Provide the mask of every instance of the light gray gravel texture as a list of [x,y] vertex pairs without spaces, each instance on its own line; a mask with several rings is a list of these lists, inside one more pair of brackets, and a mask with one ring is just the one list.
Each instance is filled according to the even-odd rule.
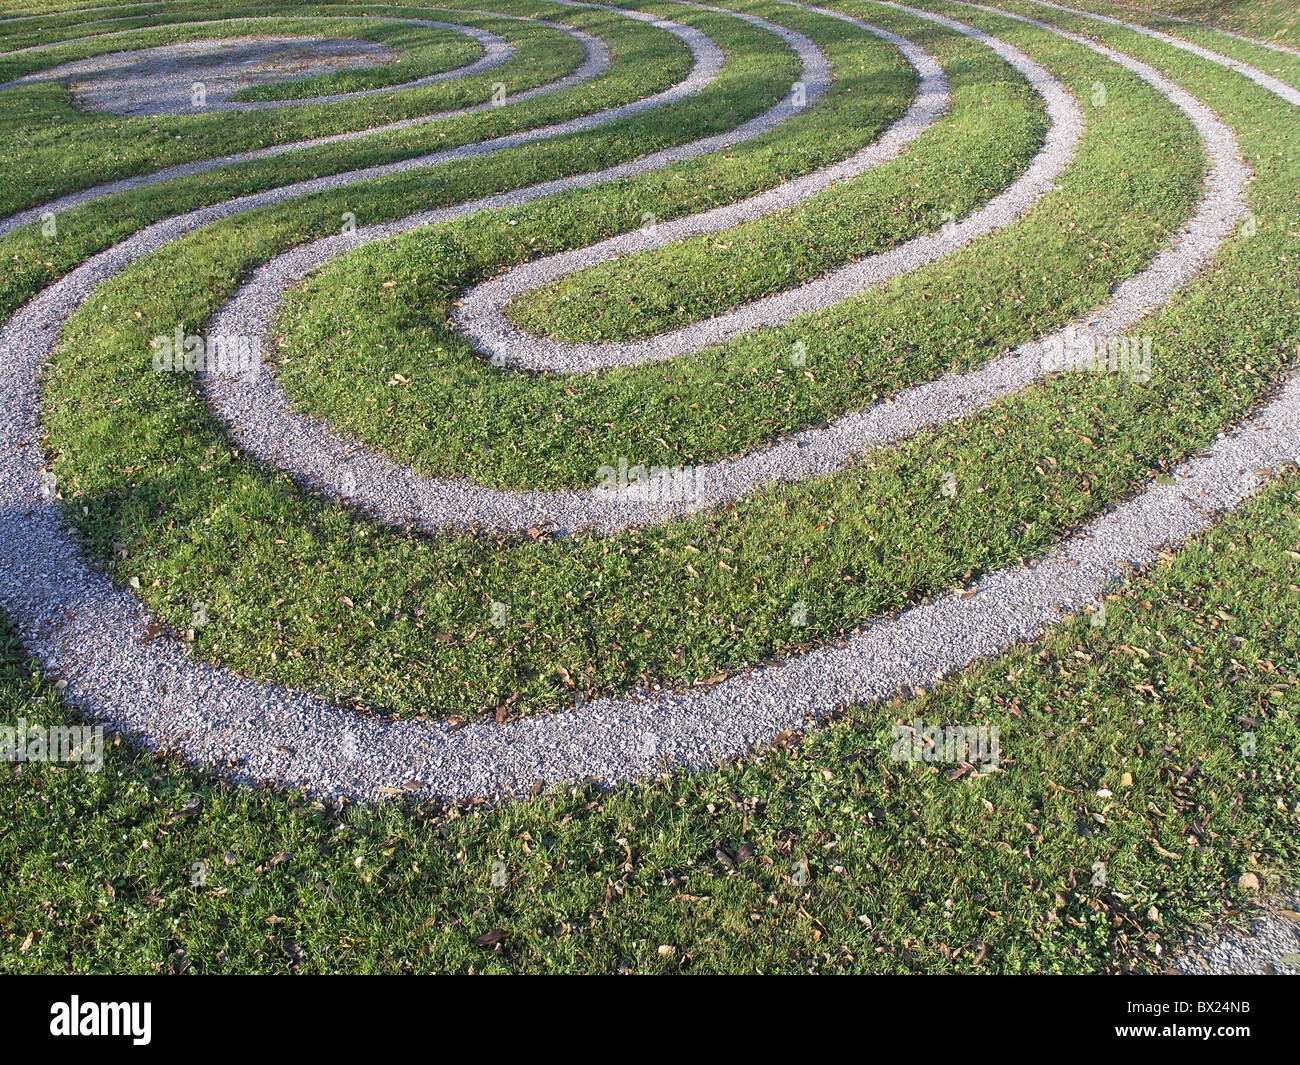
[[[118,37],[141,33],[147,30],[175,27],[211,26],[226,31],[225,35],[191,42],[205,47],[196,51],[197,61],[206,62],[208,58],[201,54],[209,46],[214,48],[224,42],[256,40],[267,41],[276,39],[268,35],[230,33],[236,23],[219,19],[161,23],[152,26],[101,32],[0,51],[0,58],[35,54],[89,41],[103,41]],[[97,74],[117,72],[119,77],[130,77],[132,62],[161,48],[173,48],[174,43],[127,50],[69,61],[56,67],[49,67],[0,84],[0,89],[35,81],[73,81],[78,74]],[[302,37],[287,37],[284,41],[301,41]],[[51,76],[56,69],[61,72],[56,78]],[[169,53],[163,51],[162,57],[165,61]],[[242,21],[257,21],[256,16]],[[340,38],[322,38],[334,42]],[[125,21],[116,19],[104,22]]]
[[[1129,8],[1145,16],[1212,31],[1220,35],[1283,54],[1300,55],[1300,50],[1277,42],[1252,37],[1237,33],[1209,23],[1198,23],[1191,19],[1174,15],[1164,12],[1121,3],[1116,6]],[[1142,26],[1139,29],[1147,29],[1152,27]]]
[[[435,122],[497,106],[491,99],[476,105],[397,121],[366,129],[346,132],[170,166],[151,173],[112,181],[72,193],[0,220],[0,237],[20,227],[40,221],[48,213],[57,213],[113,194],[259,159],[269,158],[304,149],[344,142]],[[598,38],[560,23],[545,24],[580,41],[584,48],[584,60],[574,72],[558,80],[509,96],[505,103],[514,104],[576,86],[603,74],[611,64],[608,49]],[[542,21],[515,16],[499,15],[517,21]],[[463,67],[457,76],[464,76],[472,71]],[[349,182],[358,179],[342,174]],[[472,27],[463,27],[468,33]]]
[[800,315],[824,309],[909,270],[932,262],[992,230],[1012,223],[1048,191],[1069,162],[1083,127],[1083,116],[1069,92],[1044,69],[1019,50],[969,26],[918,9],[889,5],[983,42],[1019,71],[1044,98],[1051,123],[1044,148],[1021,177],[977,212],[957,223],[828,273],[805,285],[775,294],[671,332],[635,341],[571,344],[529,334],[516,327],[503,312],[511,298],[593,265],[647,248],[658,247],[694,233],[714,231],[763,213],[788,207],[834,182],[861,173],[860,155],[844,165],[853,172],[829,180],[826,170],[804,179],[801,188],[780,187],[762,196],[749,214],[745,204],[654,227],[654,231],[623,235],[590,247],[525,263],[467,291],[452,315],[453,322],[481,352],[498,362],[533,370],[577,372],[663,360],[726,341],[758,328],[784,325]]
[[[0,51],[0,56],[26,55],[59,49],[68,45],[88,41],[106,41],[120,37],[135,35],[151,30],[204,27],[226,30],[228,34],[187,42],[180,42],[120,51],[71,61],[0,84],[0,88],[35,80],[66,80],[88,72],[111,73],[115,68],[121,77],[135,77],[136,70],[133,64],[142,54],[156,54],[170,65],[168,49],[198,44],[193,54],[200,57],[207,47],[230,41],[261,40],[274,39],[265,35],[228,32],[236,27],[242,30],[246,24],[291,19],[295,21],[334,23],[364,20],[441,28],[474,36],[486,48],[490,41],[501,42],[501,37],[477,28],[435,20],[370,14],[318,15],[289,13],[272,15],[241,15],[233,19],[182,19],[156,23],[151,26],[101,32]],[[458,7],[458,13],[513,19],[522,17]],[[442,73],[441,77],[460,76],[458,69]],[[182,62],[189,51],[182,51],[177,56]],[[101,21],[105,23],[127,20],[121,18]],[[51,78],[55,70],[67,71]],[[323,38],[332,42],[340,38]],[[302,40],[296,36],[287,40]]]
[[[976,412],[1055,371],[1069,370],[1069,353],[1126,331],[1202,270],[1245,215],[1244,188],[1249,175],[1232,132],[1206,108],[1153,69],[1085,39],[1075,40],[1140,76],[1178,106],[1199,131],[1211,163],[1204,193],[1193,217],[1161,254],[1139,274],[1121,283],[1102,306],[1053,335],[1025,343],[973,372],[951,374],[906,390],[877,405],[739,457],[633,483],[618,491],[527,492],[486,489],[461,480],[432,478],[336,434],[317,421],[295,411],[270,372],[250,377],[205,376],[204,393],[241,448],[264,464],[290,472],[299,481],[325,494],[345,498],[380,521],[432,531],[459,526],[514,534],[534,527],[609,533],[732,502],[766,484],[801,480],[846,467],[866,451]],[[279,295],[309,268],[321,265],[317,256],[349,250],[337,241],[332,246],[298,249],[269,261],[213,320],[212,334],[256,336],[266,349],[266,331]],[[696,232],[692,221],[717,217],[718,210],[681,220],[685,232]],[[747,213],[755,203],[771,203],[771,193],[735,205]],[[819,181],[845,163],[808,176]],[[651,238],[657,245],[674,238],[659,231]],[[668,232],[674,222],[656,228]]]
[[1185,952],[1170,964],[1169,971],[1183,975],[1300,975],[1300,898],[1293,896],[1269,900],[1249,909],[1246,913],[1214,930],[1200,933],[1188,944]]
[[65,697],[91,717],[249,781],[271,780],[369,802],[399,790],[427,796],[466,797],[522,792],[538,781],[550,785],[590,775],[609,782],[634,778],[670,765],[707,766],[847,705],[881,700],[907,686],[917,686],[1028,638],[1093,601],[1127,575],[1240,503],[1259,484],[1259,471],[1295,461],[1300,452],[1300,380],[1293,379],[1240,429],[1176,470],[1175,484],[1153,484],[1030,566],[995,571],[969,593],[945,595],[870,626],[843,642],[706,687],[608,699],[499,726],[476,722],[457,729],[441,724],[363,719],[313,697],[238,677],[190,658],[179,641],[145,638],[148,612],[126,589],[116,589],[81,556],[54,500],[43,494],[37,373],[65,317],[99,281],[160,235],[155,227],[94,259],[46,291],[0,333],[0,412],[0,604],[15,621],[29,650],[67,681]]
[[[168,115],[232,109],[228,97],[250,86],[315,76],[340,70],[391,63],[398,54],[386,46],[363,40],[314,37],[241,37],[158,46],[70,62],[1,86],[54,80],[68,84],[78,106],[85,110],[127,114]],[[194,85],[203,86],[203,104],[194,102]]]

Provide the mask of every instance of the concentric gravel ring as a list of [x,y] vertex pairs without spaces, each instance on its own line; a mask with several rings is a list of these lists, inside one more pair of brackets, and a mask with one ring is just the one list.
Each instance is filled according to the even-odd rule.
[[[1212,168],[1195,214],[1162,254],[1136,276],[1122,283],[1103,306],[1052,335],[1027,342],[975,370],[917,385],[870,408],[741,456],[695,467],[697,495],[676,501],[651,479],[617,491],[522,492],[486,488],[455,480],[432,478],[362,447],[295,410],[270,374],[250,378],[201,375],[205,396],[242,451],[329,496],[345,497],[378,520],[435,532],[454,526],[512,534],[539,526],[607,534],[730,503],[767,484],[794,482],[844,469],[870,448],[896,443],[916,433],[977,412],[1060,368],[1054,360],[1066,341],[1114,335],[1128,329],[1204,268],[1244,215],[1244,188],[1249,175],[1230,131],[1188,95],[1151,70],[1086,41],[1088,48],[1130,68],[1187,114],[1211,151]],[[217,335],[246,335],[263,338],[279,294],[307,271],[351,248],[337,238],[328,238],[268,261],[212,321]],[[1049,186],[1031,170],[996,200],[947,232],[908,242],[943,250],[914,258],[886,253],[895,275],[969,243],[968,233],[1010,223]],[[1063,144],[1044,167],[1052,181],[1069,158],[1080,120],[1071,105],[1059,107],[1055,115]],[[478,202],[376,228],[375,240],[418,224],[445,220],[488,205]],[[670,222],[653,239],[654,246],[678,237]],[[695,232],[695,217],[682,220],[681,231]],[[595,247],[619,248],[620,237]],[[1027,59],[1013,50],[1017,63]]]

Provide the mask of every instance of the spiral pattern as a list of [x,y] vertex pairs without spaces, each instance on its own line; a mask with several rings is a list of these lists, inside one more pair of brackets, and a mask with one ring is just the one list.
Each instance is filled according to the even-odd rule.
[[[1281,48],[1225,34],[1224,53],[1170,33],[1052,3],[646,3],[628,7],[560,0],[530,6],[506,1],[467,8],[316,6],[261,15],[270,36],[401,34],[406,62],[440,64],[419,34],[472,42],[477,59],[390,84],[333,93],[298,87],[175,117],[183,153],[219,141],[235,149],[164,163],[145,146],[113,162],[86,158],[0,219],[16,260],[64,240],[59,276],[16,284],[0,342],[0,606],[83,713],[249,782],[271,780],[366,802],[397,793],[459,798],[510,794],[590,776],[608,782],[716,763],[853,704],[884,700],[1043,633],[1250,496],[1265,474],[1300,457],[1300,386],[1285,369],[1296,348],[1294,315],[1274,314],[1243,353],[1215,350],[1216,292],[1294,268],[1296,218],[1285,214],[1286,180],[1235,116],[1245,108],[1300,108],[1300,73]],[[176,425],[197,470],[179,499],[161,491],[129,519],[160,572],[185,571],[186,544],[149,531],[193,524],[190,543],[265,519],[295,567],[374,535],[383,560],[430,558],[482,574],[482,602],[459,602],[464,584],[424,571],[420,611],[394,604],[323,640],[315,618],[278,621],[260,674],[176,621],[186,610],[118,565],[138,546],[101,535],[96,520],[131,503],[132,440]],[[161,4],[158,17],[116,15],[113,7],[0,20],[0,99],[64,107],[66,78],[137,68],[151,49],[250,36],[249,15],[198,18]],[[1111,439],[1078,461],[1085,500],[1036,511],[1028,489],[981,503],[948,464],[953,441],[1019,436],[1027,471],[1050,463],[1052,426],[1014,411],[1092,409]],[[326,372],[372,342],[366,318],[391,297],[408,310],[393,346],[416,345],[464,412],[430,411],[443,452],[358,414],[357,376]],[[1185,207],[1140,174],[1107,169],[1106,150],[1138,117],[1167,141],[1157,149],[1198,175]],[[779,524],[824,530],[836,578],[799,575],[813,560],[784,560],[776,582],[727,558]],[[934,525],[951,558],[900,574],[879,596],[844,588],[875,572],[898,514]],[[983,509],[991,528],[1018,521],[1026,547],[1014,562],[946,532],[940,497]],[[196,262],[213,254],[203,320],[170,319],[169,264]],[[1201,421],[1179,421],[1223,359],[1261,369],[1254,395],[1227,388]],[[158,365],[159,340],[180,351],[193,335],[237,339],[254,361]],[[365,659],[379,621],[428,658],[385,672]],[[476,437],[494,407],[531,416],[499,436],[528,462],[510,465]],[[935,464],[925,500],[874,501],[868,488]],[[1167,431],[1175,460],[1156,478],[1128,413]],[[704,675],[659,621],[680,614],[688,640],[724,633]],[[523,697],[500,698],[495,649],[514,638]],[[530,576],[508,604],[493,594],[497,566],[556,573],[554,586]],[[80,484],[77,463],[90,456],[120,470],[121,492]],[[411,378],[383,345],[363,352],[398,397]],[[293,578],[270,575],[249,616],[271,618]],[[274,518],[245,514],[248,485],[288,500]],[[517,620],[527,590],[565,632]],[[714,378],[717,403],[675,404],[674,392]],[[372,679],[406,677],[431,712],[401,712],[413,699]],[[626,574],[681,555],[672,584]],[[955,211],[932,210],[951,190],[925,187],[950,159]],[[1048,271],[1053,247],[1084,248],[1066,277]],[[625,646],[634,638],[663,669],[647,673]],[[1095,374],[1116,351],[1149,361]],[[1266,72],[1240,56],[1263,49],[1283,64]],[[789,609],[795,633],[772,635],[771,614]],[[941,324],[910,337],[920,304]],[[540,662],[555,666],[547,688],[528,687]],[[646,450],[621,457],[606,448],[632,437]],[[1061,293],[1050,307],[1026,298],[1026,287]],[[822,600],[828,620],[801,632]],[[327,585],[351,609],[343,581]]]

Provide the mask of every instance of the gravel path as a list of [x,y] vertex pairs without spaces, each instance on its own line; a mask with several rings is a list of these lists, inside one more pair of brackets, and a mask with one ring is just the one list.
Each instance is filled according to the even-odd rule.
[[[439,121],[484,110],[498,105],[489,100],[482,103],[452,110],[400,120],[375,127],[335,134],[166,167],[152,173],[112,181],[72,193],[0,220],[0,237],[24,225],[40,221],[47,212],[58,212],[114,194],[253,160],[275,157],[298,150],[349,141]],[[584,60],[574,72],[558,80],[507,97],[507,103],[514,104],[576,86],[603,74],[611,64],[608,49],[598,38],[560,23],[544,23],[578,40],[584,47]],[[708,56],[692,53],[697,65],[713,61],[717,49],[714,45]],[[517,16],[500,15],[496,17],[528,22],[543,21]],[[342,174],[349,181],[358,179]]]
[[[241,15],[231,19],[186,19],[157,23],[152,26],[127,28],[50,41],[9,50],[0,50],[0,58],[50,51],[86,41],[103,41],[119,37],[136,35],[153,30],[205,27],[228,31],[245,23],[282,21],[351,22],[366,20],[442,28],[464,33],[472,32],[482,35],[481,43],[498,36],[476,28],[436,20],[367,14],[331,15],[304,15],[285,13],[273,15]],[[106,69],[116,61],[123,76],[129,76],[134,70],[130,65],[137,54],[184,44],[216,44],[232,40],[257,39],[262,35],[240,33],[234,36],[217,36],[190,41],[150,46],[68,61],[58,67],[37,71],[14,80],[0,84],[0,89],[29,80],[50,80],[52,71],[77,64],[94,64],[89,70],[100,71],[101,62]],[[507,19],[523,19],[523,16],[499,15],[495,12],[459,8],[457,13],[482,15]],[[126,19],[113,19],[104,22],[122,21]]]
[[[1137,275],[1119,284],[1103,305],[1053,335],[1025,343],[974,371],[950,374],[903,391],[874,406],[735,458],[696,467],[687,498],[670,476],[617,491],[524,492],[488,489],[459,480],[434,478],[367,449],[295,410],[271,374],[247,378],[203,376],[204,394],[241,449],[264,464],[290,472],[300,482],[327,495],[344,497],[380,521],[434,531],[456,526],[510,533],[537,527],[609,533],[732,502],[763,485],[806,479],[844,468],[870,448],[895,443],[925,429],[973,414],[1055,371],[1067,369],[1065,352],[1129,329],[1205,268],[1245,214],[1244,188],[1249,176],[1232,133],[1205,107],[1153,69],[1080,36],[1072,39],[1140,76],[1180,108],[1198,130],[1211,164],[1204,192],[1192,218],[1162,253]],[[210,328],[215,335],[251,335],[266,343],[266,329],[283,290],[304,273],[349,248],[338,240],[306,246],[267,262],[215,318]]]
[[[1,84],[0,90],[48,80],[75,83],[77,102],[87,109],[138,115],[165,115],[215,111],[248,111],[290,106],[344,102],[371,95],[402,91],[487,72],[502,65],[515,54],[515,48],[500,36],[478,28],[425,19],[398,18],[381,20],[451,31],[470,37],[484,49],[484,54],[467,65],[398,84],[369,89],[283,100],[235,101],[226,98],[246,86],[292,77],[303,77],[361,62],[389,62],[397,57],[390,48],[370,42],[320,38],[228,38],[194,41],[108,54],[69,62]],[[288,74],[279,70],[287,60],[310,60],[314,52],[324,69],[309,68]],[[192,102],[191,84],[202,80],[208,92],[203,106],[197,110]],[[342,16],[308,16],[300,21],[356,21]],[[169,25],[186,26],[223,25],[223,19]],[[253,75],[246,71],[249,62],[262,64]],[[59,46],[42,45],[18,51],[26,52]],[[271,20],[252,18],[248,22]]]
[[[823,171],[804,179],[803,187],[788,191],[785,185],[759,198],[752,212],[744,204],[654,227],[654,231],[626,234],[589,247],[527,262],[467,291],[453,312],[452,320],[480,352],[500,362],[532,370],[578,372],[664,360],[729,340],[759,328],[783,325],[802,314],[822,310],[900,274],[935,261],[984,234],[1013,222],[1050,190],[1071,159],[1083,126],[1083,115],[1065,87],[1021,51],[970,26],[918,9],[891,4],[887,5],[944,26],[986,44],[1023,75],[1045,100],[1051,123],[1044,148],[1021,177],[982,208],[956,224],[830,272],[813,281],[664,334],[633,341],[573,344],[531,335],[516,327],[503,312],[510,299],[593,265],[648,248],[659,247],[693,233],[713,232],[762,213],[789,207],[837,180]],[[860,154],[844,166],[861,173]]]
[[1197,934],[1187,946],[1185,952],[1171,962],[1167,971],[1183,975],[1300,975],[1300,895],[1267,900],[1249,908],[1245,913],[1215,929]]
[[[215,762],[240,780],[271,779],[369,801],[398,790],[459,797],[520,791],[541,780],[551,784],[589,774],[610,781],[639,776],[665,763],[706,766],[849,703],[877,700],[1035,636],[1067,613],[1090,603],[1134,567],[1149,564],[1159,550],[1212,523],[1219,512],[1238,505],[1258,483],[1256,472],[1300,456],[1300,383],[1293,380],[1246,425],[1176,471],[1176,484],[1153,484],[1030,567],[994,571],[970,594],[943,596],[871,626],[846,641],[706,688],[634,695],[498,726],[476,722],[456,730],[440,724],[365,720],[304,694],[257,683],[191,659],[179,641],[145,638],[148,611],[126,590],[116,589],[80,555],[56,504],[40,497],[41,451],[35,377],[50,340],[14,333],[10,324],[3,339],[12,356],[0,362],[0,603],[16,621],[28,648],[67,680],[66,698],[92,716],[198,760]],[[46,300],[57,284],[38,297],[51,313],[36,327],[52,333],[86,291]]]

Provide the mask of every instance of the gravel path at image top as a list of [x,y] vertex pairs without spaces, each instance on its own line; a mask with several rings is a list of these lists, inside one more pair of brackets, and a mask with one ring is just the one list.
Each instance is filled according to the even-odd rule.
[[58,81],[69,83],[78,105],[88,110],[130,115],[195,113],[219,105],[244,88],[283,80],[304,78],[341,70],[392,62],[397,54],[384,45],[360,40],[270,37],[188,42],[70,62],[25,78],[17,82]]

